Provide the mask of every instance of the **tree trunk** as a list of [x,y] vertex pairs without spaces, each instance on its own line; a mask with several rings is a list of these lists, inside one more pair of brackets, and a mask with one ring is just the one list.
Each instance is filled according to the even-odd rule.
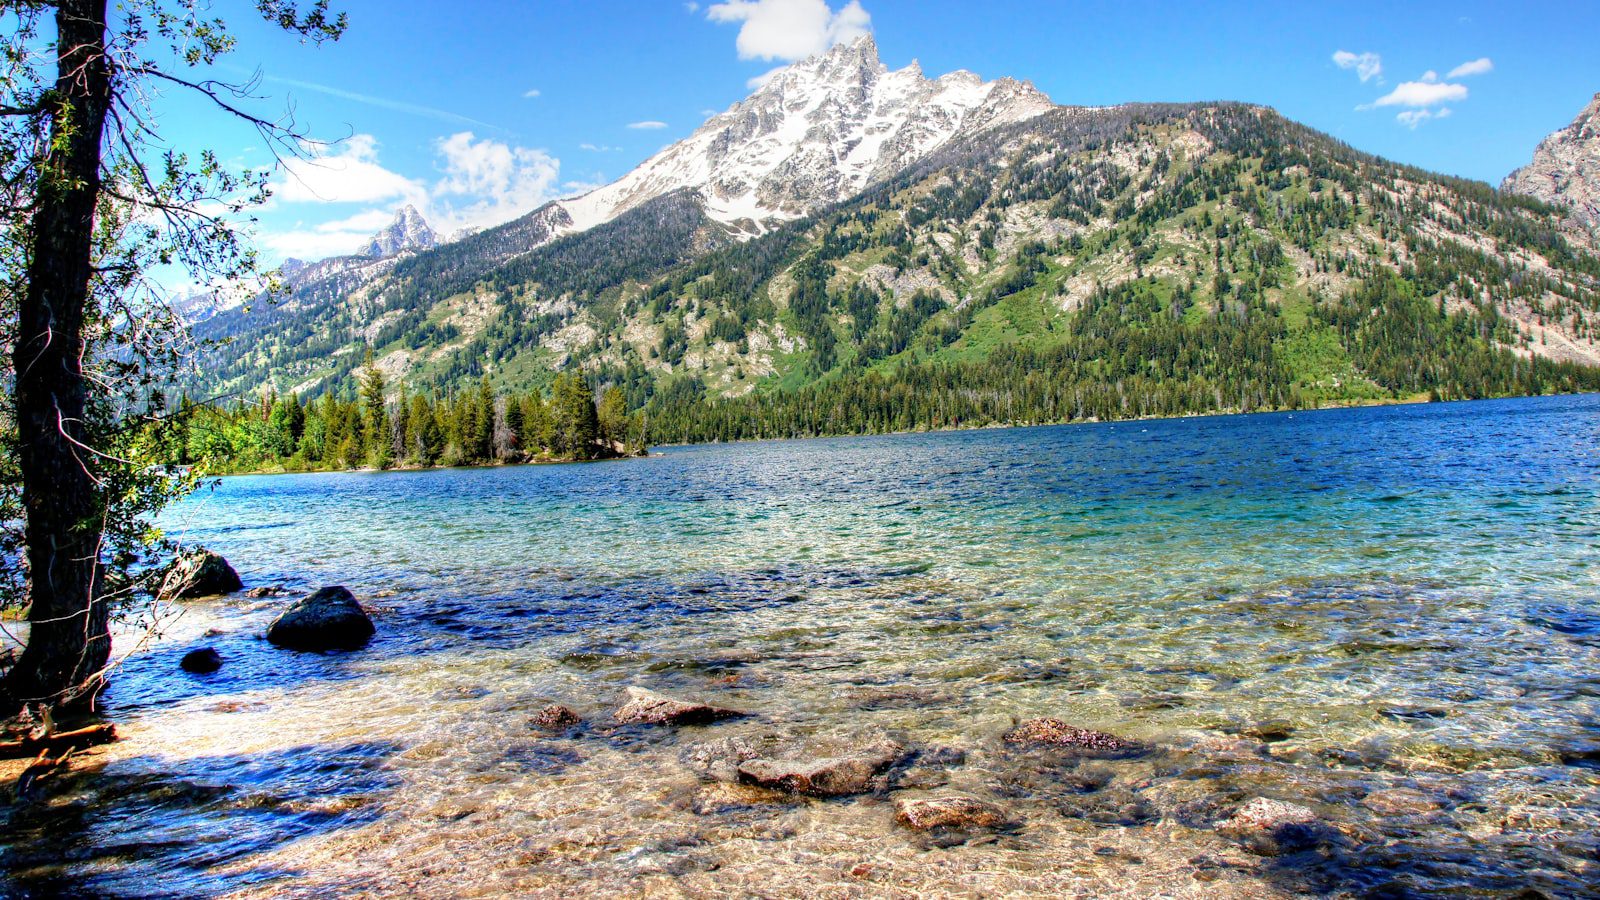
[[58,76],[51,104],[51,145],[41,167],[31,226],[33,246],[13,354],[18,443],[30,595],[29,640],[0,691],[0,708],[34,701],[58,705],[93,699],[110,652],[107,606],[100,581],[101,506],[94,475],[97,467],[85,421],[88,392],[84,372],[86,314],[90,305],[95,215],[100,188],[101,142],[112,91],[104,50],[107,0],[60,0],[57,6]]

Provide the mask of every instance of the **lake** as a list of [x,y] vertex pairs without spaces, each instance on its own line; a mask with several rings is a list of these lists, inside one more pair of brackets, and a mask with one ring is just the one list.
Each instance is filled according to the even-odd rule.
[[[1378,896],[1513,892],[1582,896],[1600,879],[1600,395],[663,449],[646,460],[488,469],[228,478],[167,514],[171,534],[225,554],[251,586],[283,584],[289,597],[196,602],[174,610],[115,674],[105,706],[123,734],[56,804],[19,816],[0,859],[17,892],[82,891],[115,895],[372,895],[947,896],[1054,895],[1282,896],[1331,891]],[[730,739],[836,749],[885,734],[914,751],[879,791],[856,797],[811,801],[738,789],[707,777],[696,762]],[[266,624],[295,596],[329,583],[346,585],[372,609],[379,634],[365,651],[323,655],[279,651],[260,638]],[[1328,830],[1314,850],[1261,856],[1214,826],[1253,797],[1282,799],[1314,809]],[[943,840],[895,824],[893,799],[942,792],[974,795],[1004,807],[1014,826]],[[999,735],[1037,715],[1140,740],[1150,751],[1124,759],[1063,759],[1006,745]],[[752,717],[697,727],[613,726],[609,718],[631,685],[744,710]],[[528,722],[547,702],[570,705],[587,723],[567,733],[540,732]],[[180,655],[215,646],[227,664],[210,677],[179,671]]]

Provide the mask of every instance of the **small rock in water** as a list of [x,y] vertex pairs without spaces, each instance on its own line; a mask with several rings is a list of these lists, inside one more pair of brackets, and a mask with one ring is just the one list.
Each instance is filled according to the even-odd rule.
[[656,724],[685,725],[704,724],[718,720],[746,716],[746,713],[695,702],[679,700],[643,688],[628,687],[629,701],[614,713],[615,721],[625,724]]
[[266,637],[273,644],[293,649],[316,651],[337,649],[352,650],[362,648],[376,632],[370,618],[352,594],[344,587],[334,586],[323,588],[296,602],[270,625]]
[[1009,823],[1004,811],[994,804],[966,796],[944,796],[931,798],[895,801],[896,819],[902,824],[913,829],[924,831],[943,828],[958,829],[990,829],[1003,827]]
[[738,767],[738,777],[741,782],[814,797],[835,797],[866,793],[888,787],[883,773],[906,757],[908,750],[899,743],[885,739],[846,755],[780,758],[756,758],[742,762]]
[[183,656],[180,662],[181,668],[188,672],[199,674],[210,674],[221,668],[223,661],[220,655],[215,649],[207,647],[191,651]]
[[1282,742],[1289,739],[1295,732],[1294,726],[1286,720],[1271,720],[1252,724],[1241,729],[1239,733],[1244,736],[1268,743]]
[[1306,849],[1315,845],[1328,836],[1329,830],[1313,810],[1300,805],[1272,799],[1258,797],[1244,804],[1230,818],[1217,825],[1217,832],[1240,839],[1251,851],[1261,855],[1275,855]]
[[575,726],[581,723],[581,719],[575,711],[561,704],[552,704],[543,708],[533,719],[531,723],[534,727],[551,731],[561,731]]
[[1437,799],[1421,791],[1407,788],[1394,788],[1370,793],[1360,802],[1363,806],[1381,815],[1389,816],[1426,814],[1439,810],[1442,805]]
[[761,807],[795,802],[791,795],[775,790],[752,785],[721,782],[714,782],[697,787],[689,806],[698,815],[707,816]]
[[279,585],[269,585],[265,586],[259,586],[245,591],[244,596],[250,599],[266,599],[278,597],[287,593],[287,589]]
[[223,595],[238,591],[244,587],[237,573],[223,557],[211,551],[200,549],[176,558],[163,580],[159,593],[164,599],[184,599]]
[[1137,754],[1145,749],[1143,745],[1106,732],[1076,728],[1057,718],[1036,718],[1023,721],[1004,735],[1005,742],[1012,744],[1033,744],[1068,749],[1086,756],[1107,757]]

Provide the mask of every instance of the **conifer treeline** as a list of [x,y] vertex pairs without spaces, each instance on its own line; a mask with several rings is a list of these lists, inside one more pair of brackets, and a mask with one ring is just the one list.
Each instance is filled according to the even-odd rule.
[[[1600,369],[1518,354],[1504,347],[1513,332],[1491,306],[1455,310],[1418,297],[1411,285],[1397,276],[1376,274],[1342,299],[1317,305],[1310,315],[1330,341],[1342,340],[1362,374],[1349,373],[1360,384],[1306,385],[1289,353],[1292,335],[1278,306],[1256,297],[1226,312],[1190,317],[1193,297],[1150,278],[1099,290],[1084,304],[1073,332],[1053,344],[1001,345],[980,361],[914,357],[893,368],[853,368],[793,391],[754,392],[735,398],[710,397],[698,382],[681,378],[658,389],[648,408],[649,439],[660,444],[924,430],[1003,424],[1030,424],[1314,408],[1331,402],[1476,399],[1600,390]],[[936,353],[939,335],[928,335],[919,350]]]
[[511,395],[497,394],[486,377],[461,393],[439,397],[402,390],[392,395],[383,372],[369,362],[359,373],[354,392],[327,391],[311,402],[294,395],[266,395],[222,409],[183,400],[167,437],[166,458],[175,465],[203,465],[209,472],[318,471],[364,468],[417,468],[518,462],[599,459],[640,452],[643,446],[642,428],[637,418],[628,414],[621,390],[613,386],[597,396],[581,377],[566,372],[557,376],[548,397],[539,391]]

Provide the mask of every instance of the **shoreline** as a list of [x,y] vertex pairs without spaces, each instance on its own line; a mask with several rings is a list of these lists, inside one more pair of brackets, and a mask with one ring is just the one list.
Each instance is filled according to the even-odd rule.
[[386,468],[360,467],[356,468],[321,468],[297,470],[279,469],[275,470],[263,469],[245,471],[205,472],[201,477],[208,478],[333,474],[376,474],[391,473],[489,469],[531,466],[606,463],[647,457],[651,454],[648,450],[640,454],[627,454],[591,459],[542,459],[445,466],[393,466]]
[[1445,400],[1433,400],[1424,396],[1392,400],[1362,400],[1308,407],[1263,409],[1246,412],[1234,409],[1171,415],[1138,416],[1110,419],[1088,418],[1046,422],[1015,423],[991,423],[979,425],[960,425],[892,431],[846,432],[784,437],[744,438],[690,442],[662,441],[651,445],[655,448],[676,448],[700,446],[728,446],[740,444],[869,437],[924,435],[992,430],[1028,429],[1143,422],[1178,421],[1196,419],[1325,412],[1357,409],[1458,404],[1556,397],[1600,396],[1600,392],[1570,392],[1542,394],[1521,394],[1492,397]]
[[[1143,416],[1109,419],[1090,418],[1045,422],[998,422],[979,425],[960,425],[892,431],[863,431],[686,442],[662,441],[651,445],[651,449],[767,443],[850,438],[925,435],[993,430],[1002,430],[1112,424],[1324,412],[1359,409],[1489,402],[1550,397],[1600,396],[1600,392],[1572,392],[1568,393],[1526,394],[1447,400],[1433,400],[1424,395],[1392,400],[1357,400],[1309,407],[1264,409],[1246,412],[1235,409],[1167,415]],[[448,466],[395,466],[384,469],[365,467],[342,469],[271,470],[265,469],[203,474],[207,478],[326,474],[380,474],[388,472],[415,472],[488,469],[529,466],[605,463],[647,458],[655,455],[649,448],[643,453],[585,460],[573,459],[547,459]]]

